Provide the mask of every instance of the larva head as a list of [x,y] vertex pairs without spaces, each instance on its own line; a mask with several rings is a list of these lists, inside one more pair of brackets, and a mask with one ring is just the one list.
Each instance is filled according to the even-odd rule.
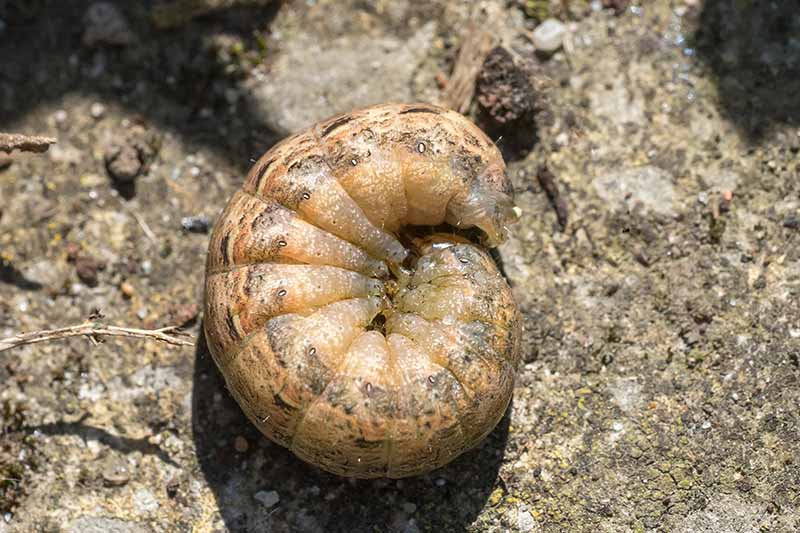
[[466,194],[460,198],[454,198],[448,207],[448,222],[454,226],[464,228],[475,227],[481,230],[485,235],[485,243],[492,248],[506,241],[509,226],[518,221],[521,211],[513,202],[511,185],[505,173],[505,166],[501,164],[491,164],[474,178]]

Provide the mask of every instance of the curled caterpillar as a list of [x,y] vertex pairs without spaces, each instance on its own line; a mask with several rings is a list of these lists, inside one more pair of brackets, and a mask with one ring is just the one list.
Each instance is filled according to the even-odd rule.
[[501,153],[479,128],[457,113],[436,106],[385,104],[334,117],[280,142],[260,158],[222,214],[211,236],[206,271],[204,328],[209,348],[231,392],[248,417],[266,436],[303,459],[333,473],[362,478],[412,476],[440,467],[480,442],[498,424],[510,400],[520,355],[521,319],[509,287],[485,249],[464,237],[470,235],[490,247],[501,243],[518,216]]

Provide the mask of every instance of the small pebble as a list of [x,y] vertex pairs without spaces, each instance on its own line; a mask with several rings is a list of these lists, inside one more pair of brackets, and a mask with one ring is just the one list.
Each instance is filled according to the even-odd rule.
[[441,487],[445,485],[446,484],[446,480],[444,478],[440,478],[435,481],[436,486]]
[[78,278],[85,284],[90,287],[96,287],[98,284],[98,271],[105,269],[105,262],[98,260],[88,256],[79,256],[75,261],[75,268]]
[[523,532],[533,531],[536,527],[536,523],[533,517],[530,512],[520,506],[517,513],[517,525],[518,531]]
[[275,491],[259,491],[255,493],[254,498],[257,501],[267,508],[270,508],[276,505],[280,500],[279,494]]
[[56,123],[60,125],[61,124],[62,124],[67,121],[68,116],[66,111],[62,109],[56,111],[53,116]]
[[403,533],[420,533],[421,531],[419,527],[416,522],[416,520],[412,518],[413,519],[409,519],[402,529]]
[[408,514],[412,514],[416,511],[417,507],[414,503],[408,502],[407,502],[403,504],[403,511]]
[[237,453],[245,453],[249,448],[249,444],[247,440],[242,436],[237,436],[234,440],[234,447]]
[[195,233],[202,233],[204,234],[208,232],[211,224],[211,221],[209,217],[205,215],[199,215],[195,216],[182,217],[181,224],[185,231]]
[[123,460],[112,458],[107,460],[102,472],[103,481],[106,486],[122,486],[128,483],[130,479],[130,472],[128,466]]
[[122,46],[131,44],[134,40],[134,36],[125,17],[115,5],[109,2],[95,2],[89,6],[84,17],[85,28],[82,39],[84,46],[94,46],[100,44]]
[[562,45],[564,37],[566,33],[566,26],[558,20],[550,18],[546,20],[536,27],[532,34],[532,41],[537,51],[542,52],[547,54],[551,54],[558,50]]
[[98,119],[102,118],[104,116],[106,109],[102,103],[96,102],[90,106],[90,114],[93,118]]
[[137,316],[140,320],[144,320],[147,317],[148,313],[148,309],[145,307],[141,307],[137,312]]
[[133,295],[135,291],[134,286],[129,282],[125,281],[120,284],[120,289],[122,293],[125,298],[130,299]]
[[783,227],[790,229],[796,229],[794,230],[800,229],[800,217],[794,214],[792,214],[783,219]]
[[152,513],[159,509],[159,502],[153,493],[147,489],[138,489],[133,496],[133,505],[135,510],[141,515]]

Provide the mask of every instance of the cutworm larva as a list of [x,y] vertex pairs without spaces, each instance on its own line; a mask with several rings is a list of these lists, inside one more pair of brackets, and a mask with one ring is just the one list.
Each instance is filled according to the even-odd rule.
[[204,327],[209,348],[231,392],[248,417],[265,435],[307,461],[336,474],[363,478],[412,476],[442,466],[481,441],[498,424],[510,400],[519,359],[521,319],[510,289],[484,246],[496,246],[506,238],[507,227],[519,218],[500,151],[480,129],[458,113],[427,104],[376,106],[332,118],[284,140],[261,157],[219,218],[210,241],[206,273]]

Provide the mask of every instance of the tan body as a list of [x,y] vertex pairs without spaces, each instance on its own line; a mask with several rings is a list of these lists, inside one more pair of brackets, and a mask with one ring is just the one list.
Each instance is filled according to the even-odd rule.
[[510,400],[519,357],[520,317],[508,286],[484,248],[456,238],[409,238],[410,226],[440,226],[480,229],[491,247],[505,239],[505,226],[517,220],[504,164],[496,147],[477,127],[457,113],[429,105],[382,105],[336,117],[291,137],[272,148],[253,166],[241,191],[232,198],[212,234],[207,265],[205,331],[212,354],[242,410],[264,434],[306,460],[336,474],[358,477],[405,477],[436,469],[478,443],[500,420]]

